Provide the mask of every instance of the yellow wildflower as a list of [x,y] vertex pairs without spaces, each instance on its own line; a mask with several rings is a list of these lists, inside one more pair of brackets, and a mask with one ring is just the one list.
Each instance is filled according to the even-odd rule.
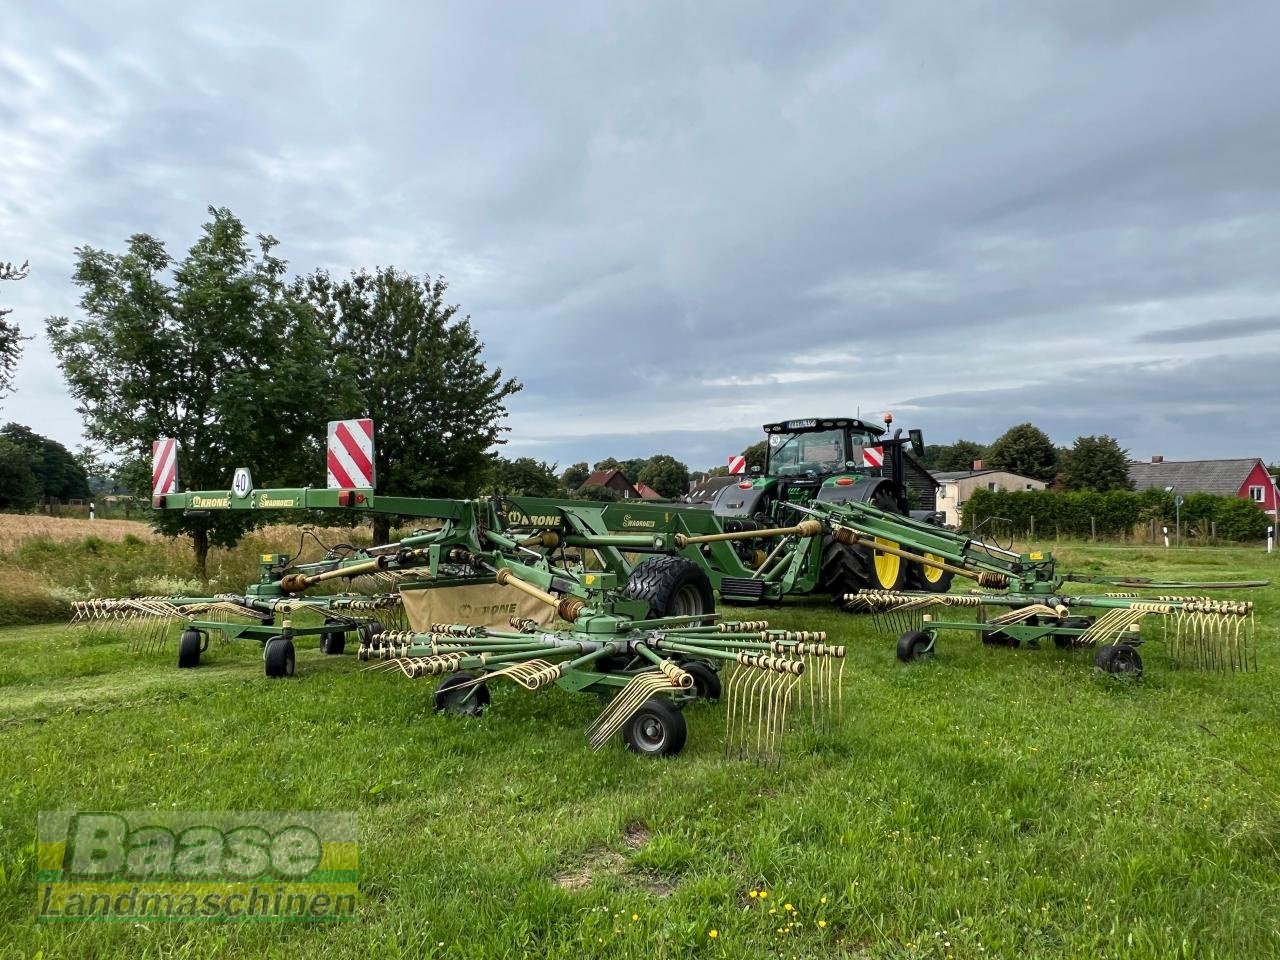
[[819,928],[823,929],[827,926],[827,922],[823,919],[819,919],[818,924]]
[[709,938],[713,940],[718,938],[718,929],[711,929],[708,933]]

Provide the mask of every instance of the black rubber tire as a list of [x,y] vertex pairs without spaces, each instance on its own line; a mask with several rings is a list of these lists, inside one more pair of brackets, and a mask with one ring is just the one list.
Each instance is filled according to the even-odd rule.
[[687,739],[687,725],[681,712],[669,701],[663,698],[652,698],[647,700],[623,728],[622,735],[627,748],[637,753],[650,756],[673,756],[682,750]]
[[989,646],[1002,647],[1016,649],[1021,646],[1021,641],[1005,632],[1001,631],[982,632],[982,644]]
[[335,627],[334,632],[320,634],[319,641],[319,650],[326,655],[342,655],[345,650],[347,624],[327,620],[325,625]]
[[939,571],[938,579],[932,581],[927,578],[925,565],[918,563],[912,562],[908,564],[907,581],[908,589],[937,593],[948,593],[955,575],[949,571]]
[[831,594],[833,602],[839,605],[843,603],[845,595],[855,593],[872,585],[867,576],[865,559],[856,548],[842,544],[827,535],[823,543],[818,591]]
[[183,631],[179,637],[177,663],[178,668],[183,669],[198,667],[203,645],[203,639],[199,631],[189,629]]
[[694,691],[699,699],[712,700],[718,700],[722,692],[721,680],[718,674],[710,665],[702,661],[685,661],[680,667],[694,677]]
[[[1092,622],[1092,618],[1086,617],[1065,617],[1058,626],[1080,629],[1086,629]],[[1060,649],[1074,649],[1076,636],[1071,634],[1064,634],[1054,633],[1053,638],[1055,646]]]
[[1095,667],[1102,672],[1112,675],[1140,678],[1143,672],[1142,658],[1136,648],[1128,644],[1120,643],[1100,646],[1095,653]]
[[266,677],[279,678],[294,676],[296,664],[295,650],[292,640],[282,636],[268,639],[264,649],[264,668]]
[[383,625],[376,619],[363,622],[358,629],[358,633],[361,640],[366,643],[370,642],[373,638],[384,631]]
[[697,563],[684,557],[662,555],[648,558],[633,569],[626,584],[625,593],[627,597],[648,602],[647,619],[656,619],[660,617],[711,614],[715,612],[714,592],[707,574]]
[[897,645],[897,657],[901,662],[909,663],[934,656],[934,639],[928,633],[921,631],[907,631],[900,636]]
[[[490,692],[486,683],[473,684],[469,688],[457,689],[460,685],[476,679],[478,675],[471,672],[463,671],[445,676],[437,686],[433,695],[433,704],[435,712],[447,712],[462,716],[479,716],[491,702]],[[466,696],[470,689],[470,697]]]

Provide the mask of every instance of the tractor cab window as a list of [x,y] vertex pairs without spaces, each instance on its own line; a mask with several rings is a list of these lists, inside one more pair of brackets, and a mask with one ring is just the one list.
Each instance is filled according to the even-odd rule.
[[780,433],[769,434],[768,474],[776,476],[803,476],[811,473],[819,475],[837,472],[845,468],[846,453],[843,429],[786,434]]

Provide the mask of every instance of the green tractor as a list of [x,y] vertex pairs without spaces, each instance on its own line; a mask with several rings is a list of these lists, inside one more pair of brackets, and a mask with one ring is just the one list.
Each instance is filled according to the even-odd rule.
[[[901,429],[888,436],[892,415],[886,413],[886,424],[853,417],[798,419],[764,425],[767,441],[765,462],[746,465],[749,474],[726,478],[718,491],[707,491],[703,505],[720,517],[725,530],[732,532],[775,527],[791,521],[797,513],[787,506],[806,507],[815,502],[839,504],[857,501],[891,512],[941,526],[943,517],[935,511],[937,483],[922,463],[923,443],[921,432],[912,429],[904,439]],[[912,562],[868,546],[842,544],[828,534],[822,541],[820,571],[812,591],[826,593],[837,599],[863,589],[896,590],[907,589],[946,593],[953,574],[937,567]],[[877,538],[875,542],[894,549],[899,546],[895,541]]]

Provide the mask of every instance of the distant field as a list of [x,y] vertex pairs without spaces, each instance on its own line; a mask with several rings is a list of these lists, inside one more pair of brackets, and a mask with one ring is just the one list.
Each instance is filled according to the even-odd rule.
[[[849,647],[843,725],[828,733],[797,725],[779,768],[723,758],[723,705],[689,707],[689,747],[672,761],[641,760],[614,743],[593,754],[582,733],[599,705],[555,689],[535,694],[496,684],[490,712],[475,720],[431,714],[431,681],[360,671],[354,657],[325,657],[306,645],[293,681],[266,680],[257,646],[214,647],[207,667],[178,672],[172,651],[130,655],[124,636],[96,636],[57,625],[0,629],[0,925],[0,957],[554,957],[715,958],[1280,957],[1280,653],[1280,587],[1256,591],[1261,671],[1234,677],[1172,669],[1161,642],[1146,645],[1147,677],[1136,684],[1094,676],[1089,652],[987,649],[971,637],[944,637],[936,662],[903,667],[870,620],[836,613],[818,601],[731,612],[798,629],[824,629]],[[33,838],[37,810],[150,808],[354,810],[360,822],[363,904],[358,922],[334,925],[35,924]],[[1076,545],[1061,549],[1074,569],[1190,578],[1277,577],[1280,561],[1257,550],[1094,549]]]
[[144,539],[152,539],[154,535],[147,524],[140,521],[126,520],[98,520],[30,515],[0,514],[0,551],[10,551],[25,542],[34,539],[46,539],[58,542],[78,540],[88,536],[95,536],[104,540],[119,541],[129,534]]

